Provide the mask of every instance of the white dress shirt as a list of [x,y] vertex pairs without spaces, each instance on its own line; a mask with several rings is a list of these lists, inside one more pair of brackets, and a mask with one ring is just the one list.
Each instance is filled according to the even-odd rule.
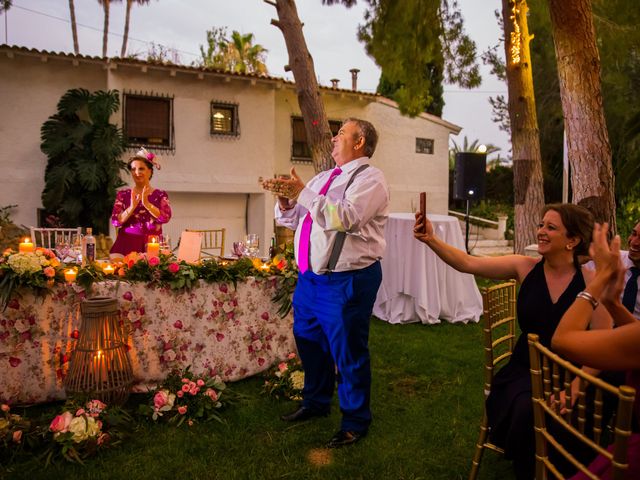
[[351,176],[359,166],[370,163],[367,156],[345,163],[341,168],[342,172],[335,177],[326,195],[317,195],[330,176],[331,170],[322,172],[309,181],[300,194],[293,209],[282,211],[277,202],[275,208],[276,221],[282,226],[296,230],[294,242],[297,257],[302,221],[308,211],[313,221],[310,240],[310,255],[309,268],[316,274],[327,273],[327,266],[337,232],[342,231],[347,233],[343,249],[334,271],[347,271],[365,268],[381,258],[386,247],[384,228],[388,218],[389,190],[382,171],[370,165],[358,173],[345,195],[345,188]]

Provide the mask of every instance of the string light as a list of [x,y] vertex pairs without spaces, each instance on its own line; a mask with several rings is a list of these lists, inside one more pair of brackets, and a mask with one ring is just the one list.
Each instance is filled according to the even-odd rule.
[[517,1],[513,1],[513,6],[511,10],[512,14],[511,14],[510,18],[513,22],[513,30],[510,35],[510,49],[511,64],[516,65],[520,64],[521,58],[521,33],[520,28],[518,22],[518,14],[520,13],[520,9],[517,6]]

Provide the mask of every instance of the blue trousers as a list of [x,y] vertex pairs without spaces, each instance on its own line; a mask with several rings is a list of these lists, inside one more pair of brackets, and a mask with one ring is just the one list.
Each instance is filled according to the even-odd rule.
[[368,343],[370,318],[378,289],[383,278],[380,263],[376,262],[370,266],[359,270],[318,275],[309,270],[299,276],[293,298],[294,318],[293,332],[305,374],[302,406],[328,414],[336,380],[338,384],[338,395],[342,417],[341,430],[366,432],[371,422],[370,399],[371,373]]

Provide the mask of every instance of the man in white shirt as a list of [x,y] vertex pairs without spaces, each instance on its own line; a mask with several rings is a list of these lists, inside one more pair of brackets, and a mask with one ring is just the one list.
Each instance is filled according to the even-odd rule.
[[388,216],[389,191],[382,171],[368,164],[377,144],[377,133],[373,125],[363,120],[350,118],[345,120],[333,142],[332,156],[337,166],[334,170],[320,173],[305,185],[292,168],[290,179],[271,179],[263,182],[263,187],[278,194],[275,214],[278,224],[296,230],[294,242],[297,262],[300,272],[293,298],[294,318],[294,335],[305,373],[302,406],[292,414],[281,416],[284,421],[299,421],[328,414],[336,380],[342,417],[341,428],[327,444],[330,449],[354,443],[367,434],[371,422],[370,401],[371,374],[368,341],[370,316],[382,276],[380,260],[385,249],[384,229]]
[[629,250],[620,252],[621,261],[626,269],[625,276],[625,287],[623,291],[622,302],[625,307],[638,319],[640,319],[640,301],[638,285],[638,278],[640,275],[640,222],[638,222],[632,230],[627,240]]

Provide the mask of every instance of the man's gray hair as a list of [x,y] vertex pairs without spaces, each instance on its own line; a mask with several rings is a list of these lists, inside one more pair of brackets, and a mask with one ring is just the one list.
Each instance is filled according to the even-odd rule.
[[360,134],[365,140],[364,151],[365,155],[370,158],[372,157],[375,151],[377,145],[378,139],[378,135],[376,130],[374,126],[368,121],[357,118],[350,117],[345,119],[342,123],[343,125],[348,122],[352,122],[356,124],[359,130]]

